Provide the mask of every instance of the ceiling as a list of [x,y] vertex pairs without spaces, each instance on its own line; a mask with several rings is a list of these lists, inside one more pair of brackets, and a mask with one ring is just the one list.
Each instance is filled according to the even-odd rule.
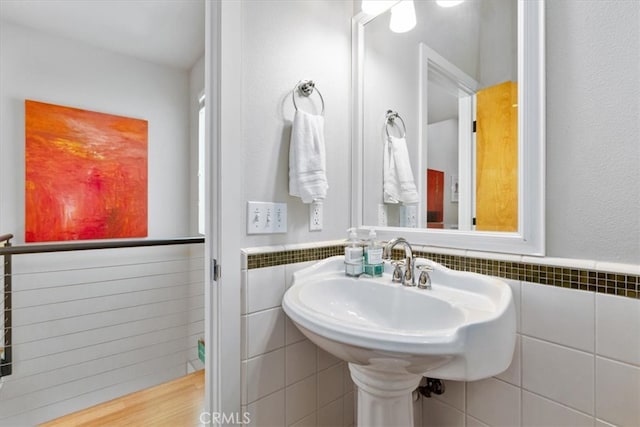
[[189,69],[204,54],[205,34],[205,0],[0,0],[0,19],[59,36],[82,41],[95,46],[148,61],[185,69]]

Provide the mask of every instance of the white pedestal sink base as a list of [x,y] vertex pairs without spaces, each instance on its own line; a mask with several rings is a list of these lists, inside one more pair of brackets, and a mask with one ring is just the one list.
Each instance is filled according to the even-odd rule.
[[349,363],[351,377],[358,388],[356,401],[357,409],[357,425],[361,427],[371,427],[414,426],[412,392],[416,389],[422,378],[421,375],[383,372],[372,370],[366,367]]

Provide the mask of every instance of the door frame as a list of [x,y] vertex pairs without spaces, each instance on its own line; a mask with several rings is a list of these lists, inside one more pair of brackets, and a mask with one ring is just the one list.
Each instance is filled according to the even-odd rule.
[[[240,290],[241,274],[240,240],[243,230],[242,216],[236,214],[242,206],[242,176],[241,91],[241,46],[242,2],[221,2],[217,0],[206,0],[205,91],[207,106],[205,113],[206,156],[205,175],[205,242],[205,340],[206,344],[204,420],[208,425],[224,425],[242,419],[241,406]],[[214,275],[212,266],[215,259],[219,268],[218,275]]]

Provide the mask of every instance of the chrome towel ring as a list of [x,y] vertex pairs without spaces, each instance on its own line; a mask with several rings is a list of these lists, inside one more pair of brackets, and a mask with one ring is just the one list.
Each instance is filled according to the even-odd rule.
[[387,137],[390,137],[389,130],[389,125],[394,126],[396,125],[395,120],[399,119],[402,125],[403,131],[401,138],[405,138],[406,134],[406,127],[405,123],[397,111],[388,110],[385,117],[386,117],[385,124],[385,129]]
[[295,109],[298,111],[298,107],[296,103],[295,96],[296,90],[300,96],[304,96],[308,97],[316,90],[320,98],[322,105],[321,115],[324,114],[325,106],[324,100],[319,90],[315,87],[315,83],[311,80],[300,80],[294,87],[292,94],[292,98]]

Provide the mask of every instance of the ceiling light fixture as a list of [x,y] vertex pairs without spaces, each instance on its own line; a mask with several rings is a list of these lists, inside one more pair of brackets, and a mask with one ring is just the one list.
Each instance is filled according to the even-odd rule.
[[464,0],[437,0],[436,2],[439,6],[447,8],[456,6],[462,3],[463,3]]
[[385,11],[395,4],[398,0],[362,0],[361,7],[362,12],[372,16],[375,16]]
[[414,28],[416,24],[416,17],[415,8],[413,0],[404,0],[391,8],[391,17],[389,27],[392,32],[401,33],[407,32]]

